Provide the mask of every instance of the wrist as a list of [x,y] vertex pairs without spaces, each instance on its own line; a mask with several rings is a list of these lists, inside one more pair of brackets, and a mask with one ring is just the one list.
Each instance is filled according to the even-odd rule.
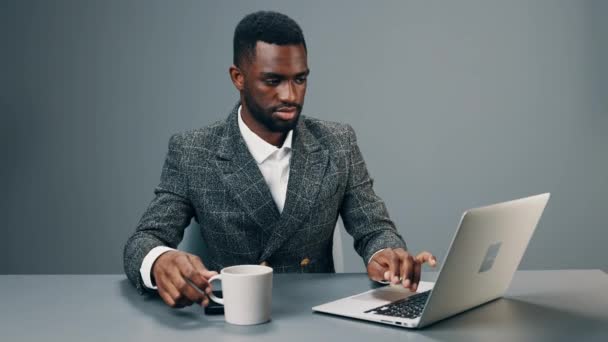
[[152,289],[156,289],[156,287],[153,283],[152,279],[156,262],[162,255],[166,253],[175,251],[175,249],[169,247],[163,246],[158,246],[150,250],[143,260],[140,269],[140,273],[141,279],[145,287]]

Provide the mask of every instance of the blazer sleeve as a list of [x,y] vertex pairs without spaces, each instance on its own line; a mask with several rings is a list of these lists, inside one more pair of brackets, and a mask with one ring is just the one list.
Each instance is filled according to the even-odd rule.
[[136,287],[139,293],[143,294],[148,290],[143,283],[140,273],[140,268],[143,260],[150,250],[158,246],[167,246],[175,249],[183,238],[184,230],[189,224],[194,214],[194,210],[188,195],[188,184],[187,177],[183,170],[182,160],[184,156],[183,147],[183,137],[179,135],[173,135],[169,141],[168,152],[162,170],[160,183],[154,191],[155,196],[145,211],[136,228],[135,232],[127,241],[124,247],[123,260],[125,272],[128,278]]
[[386,207],[382,199],[373,191],[373,181],[370,177],[362,155],[357,143],[355,133],[351,126],[347,125],[350,154],[347,184],[340,212],[346,230],[354,239],[354,248],[363,259],[366,266],[372,255],[377,251],[384,248],[407,248],[405,242],[397,230],[393,222],[390,218]]

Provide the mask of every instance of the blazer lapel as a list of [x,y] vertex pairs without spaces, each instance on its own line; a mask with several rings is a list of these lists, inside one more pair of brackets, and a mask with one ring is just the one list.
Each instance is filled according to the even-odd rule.
[[290,163],[290,172],[285,205],[279,221],[274,229],[260,258],[261,262],[267,259],[291,237],[295,234],[308,217],[317,197],[329,161],[329,152],[320,145],[312,134],[308,131],[301,117],[299,123],[294,132],[294,141]]
[[253,221],[260,226],[267,235],[273,231],[276,223],[280,219],[280,214],[256,162],[249,151],[238,127],[238,108],[240,104],[237,104],[232,111],[227,120],[225,129],[222,135],[217,153],[216,164],[221,173],[221,177],[226,186]]

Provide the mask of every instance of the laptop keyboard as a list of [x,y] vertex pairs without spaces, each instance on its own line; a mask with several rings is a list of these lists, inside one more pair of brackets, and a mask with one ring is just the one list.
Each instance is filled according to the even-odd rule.
[[389,316],[413,319],[419,317],[421,314],[431,290],[415,294],[403,299],[375,308],[365,311],[365,313],[371,313]]

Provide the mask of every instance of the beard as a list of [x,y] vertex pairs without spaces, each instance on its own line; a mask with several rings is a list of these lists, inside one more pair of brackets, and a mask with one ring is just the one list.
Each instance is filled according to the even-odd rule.
[[[293,129],[297,126],[302,108],[302,105],[294,103],[283,103],[280,105],[267,108],[266,109],[259,105],[255,99],[251,95],[249,91],[245,90],[243,92],[245,100],[245,105],[255,120],[271,132],[286,133]],[[275,117],[274,113],[283,107],[296,107],[296,114],[294,118],[288,121]]]

